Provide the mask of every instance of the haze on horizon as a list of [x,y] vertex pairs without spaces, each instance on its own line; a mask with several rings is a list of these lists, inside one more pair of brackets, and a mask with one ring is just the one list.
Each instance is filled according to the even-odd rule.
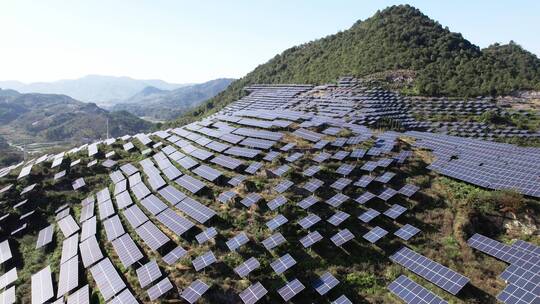
[[462,33],[466,39],[482,48],[496,42],[507,43],[512,40],[539,56],[540,44],[535,30],[540,1],[516,1],[511,4],[488,1],[455,1],[451,2],[417,1],[310,1],[222,1],[191,2],[169,1],[62,1],[58,0],[38,1],[21,0],[0,2],[0,33],[4,42],[0,52],[0,80],[16,80],[24,83],[78,78],[90,74],[131,77],[137,79],[160,79],[173,83],[194,83],[222,77],[239,78],[289,47],[316,39],[348,28],[359,19],[366,19],[379,10],[394,4],[411,4],[453,31]]

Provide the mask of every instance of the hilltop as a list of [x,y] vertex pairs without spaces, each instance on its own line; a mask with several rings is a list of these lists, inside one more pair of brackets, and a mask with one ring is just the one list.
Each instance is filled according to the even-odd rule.
[[118,111],[125,110],[135,115],[149,117],[153,119],[163,120],[167,120],[176,118],[193,107],[213,97],[227,88],[234,80],[229,78],[221,78],[199,84],[191,85],[172,90],[164,90],[151,86],[147,87],[128,99],[109,108],[113,111]]
[[234,82],[223,92],[185,116],[188,120],[192,117],[198,117],[220,108],[245,95],[243,87],[257,83],[329,83],[343,75],[363,77],[382,72],[401,71],[409,71],[414,78],[408,87],[403,88],[404,92],[411,94],[439,96],[471,96],[504,94],[523,89],[540,89],[540,59],[513,42],[505,45],[495,44],[482,50],[458,33],[451,32],[448,28],[431,19],[419,10],[408,5],[391,6],[378,12],[368,19],[356,22],[350,29],[310,42],[289,48],[255,69],[244,77]]

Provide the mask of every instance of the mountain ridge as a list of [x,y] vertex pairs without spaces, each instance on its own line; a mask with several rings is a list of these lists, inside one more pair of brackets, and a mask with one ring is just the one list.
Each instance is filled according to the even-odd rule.
[[495,44],[483,50],[466,39],[459,33],[452,32],[410,5],[390,6],[367,19],[358,21],[347,30],[286,49],[233,83],[224,91],[171,124],[175,126],[216,111],[245,95],[243,88],[251,84],[262,83],[311,83],[315,84],[332,83],[341,76],[348,75],[360,78],[376,73],[397,70],[411,70],[416,76],[411,85],[404,89],[404,93],[418,95],[445,96],[470,96],[504,94],[521,89],[540,89],[540,60],[533,54],[525,50],[512,41],[506,45]]
[[228,87],[229,84],[235,80],[231,78],[219,78],[199,84],[184,87],[173,90],[163,90],[150,86],[145,88],[128,99],[111,107],[111,111],[125,110],[138,116],[150,117],[154,119],[164,120],[173,119],[179,116],[184,112],[206,100],[211,98]]
[[169,90],[178,88],[192,84],[178,84],[170,83],[157,79],[148,79],[142,80],[124,76],[112,76],[91,74],[75,79],[66,79],[50,82],[35,82],[26,84],[21,82],[8,80],[9,81],[0,81],[0,88],[4,88],[13,89],[23,93],[61,94],[71,96],[72,98],[86,102],[94,102],[100,105],[112,104],[130,97],[144,88],[148,86],[153,86],[157,88]]

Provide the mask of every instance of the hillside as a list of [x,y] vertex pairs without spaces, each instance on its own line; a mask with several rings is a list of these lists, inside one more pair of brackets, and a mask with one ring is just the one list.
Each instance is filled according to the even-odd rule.
[[167,120],[176,118],[191,108],[213,97],[227,88],[234,79],[223,78],[213,80],[203,83],[184,87],[169,91],[160,89],[155,87],[147,87],[127,100],[112,107],[110,111],[118,111],[125,110],[135,115],[148,117],[159,120]]
[[25,84],[17,81],[0,81],[0,88],[9,88],[24,93],[64,94],[85,102],[94,102],[100,105],[110,105],[122,100],[129,98],[146,87],[151,86],[165,90],[172,90],[184,86],[184,84],[174,84],[159,80],[142,80],[125,77],[120,77],[96,75],[88,75],[81,78],[61,80],[52,82],[41,82]]
[[[109,120],[109,130],[110,136],[118,136],[146,131],[151,128],[152,124],[137,117],[127,112],[119,112],[111,113],[92,103],[83,103],[65,95],[45,94],[21,94],[12,90],[0,90],[0,135],[7,140],[16,144],[31,144],[52,142],[77,143],[106,137],[107,119]],[[7,151],[5,145],[0,150]]]
[[517,89],[540,89],[540,60],[534,55],[512,42],[507,45],[495,45],[482,49],[465,39],[461,34],[453,32],[409,5],[391,6],[378,12],[370,18],[356,23],[348,30],[288,49],[233,83],[223,92],[190,113],[185,118],[196,117],[211,110],[220,108],[244,95],[242,88],[250,84],[261,83],[324,83],[331,82],[343,75],[363,77],[374,73],[397,70],[410,70],[416,77],[410,87],[406,88],[407,93],[423,95],[472,96],[508,93]]

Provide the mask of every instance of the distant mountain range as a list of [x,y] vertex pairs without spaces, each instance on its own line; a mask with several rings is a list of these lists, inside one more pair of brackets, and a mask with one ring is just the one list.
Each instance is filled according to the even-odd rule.
[[0,155],[4,155],[5,151],[14,152],[12,146],[9,150],[8,142],[21,146],[21,144],[36,144],[45,145],[51,142],[60,142],[72,145],[107,138],[107,119],[109,123],[109,136],[115,137],[149,131],[153,124],[125,111],[111,112],[99,107],[95,104],[82,102],[65,95],[51,94],[22,94],[14,90],[0,90],[0,143]]
[[223,78],[209,81],[204,83],[187,86],[173,90],[164,90],[150,85],[131,97],[109,108],[112,111],[127,111],[138,116],[142,116],[157,120],[167,120],[176,118],[186,111],[213,97],[227,88],[235,79]]
[[18,81],[0,81],[0,88],[7,89],[12,89],[22,93],[64,94],[81,101],[88,102],[93,102],[101,106],[113,105],[117,102],[127,99],[149,86],[164,90],[172,90],[191,84],[176,84],[170,83],[160,80],[140,80],[127,77],[120,77],[96,75],[89,75],[81,78],[62,80],[51,82],[39,82],[26,84]]

